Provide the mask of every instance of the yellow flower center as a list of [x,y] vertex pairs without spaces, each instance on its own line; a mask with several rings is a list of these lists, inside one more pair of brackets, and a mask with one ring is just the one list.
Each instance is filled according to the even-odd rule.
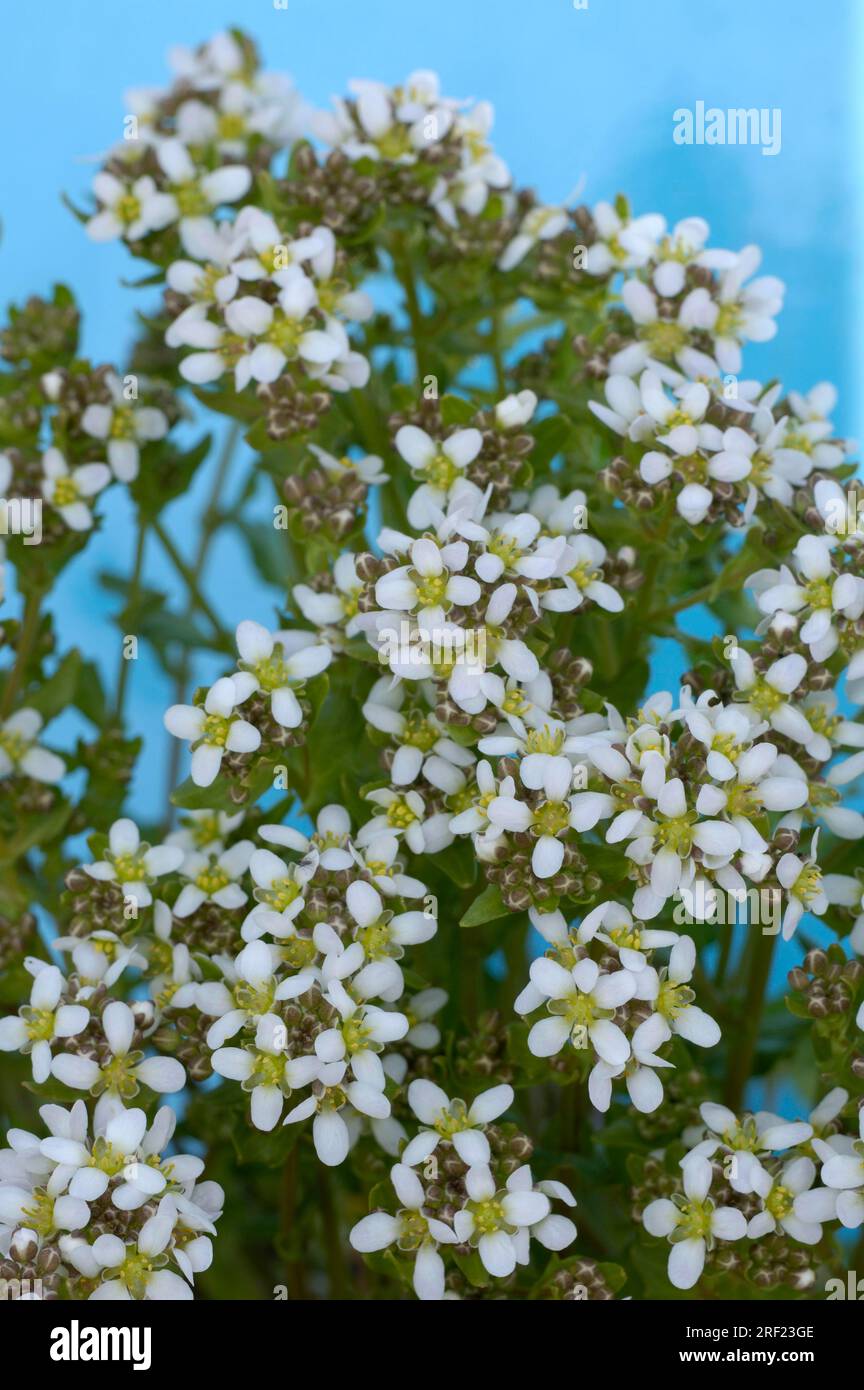
[[556,836],[569,828],[570,812],[569,804],[561,801],[547,800],[541,804],[535,812],[532,830],[537,836],[545,835]]
[[139,218],[141,213],[141,205],[139,200],[133,193],[126,193],[120,197],[113,208],[114,213],[123,224],[128,226]]
[[195,885],[209,897],[228,885],[231,881],[230,877],[224,869],[214,863],[199,873],[195,880]]
[[199,739],[201,743],[225,748],[229,734],[231,721],[222,715],[210,714],[205,717]]
[[547,725],[540,729],[533,729],[528,732],[526,740],[526,753],[546,754],[554,756],[559,754],[565,739],[564,729],[551,727]]
[[174,187],[172,190],[182,217],[194,217],[206,215],[210,210],[210,204],[197,183],[191,182]]
[[808,864],[803,867],[791,889],[792,894],[807,906],[812,901],[821,893],[822,879],[822,872],[816,864]]
[[70,475],[64,475],[54,479],[53,503],[58,508],[69,506],[79,500],[80,494],[75,480]]
[[242,139],[245,135],[246,125],[244,116],[239,113],[224,112],[220,114],[217,124],[217,136],[220,141],[234,141]]
[[145,865],[146,849],[142,848],[134,853],[127,853],[108,857],[113,864],[117,880],[121,883],[131,882],[135,883],[148,881],[148,875]]
[[421,575],[414,571],[410,572],[415,584],[418,602],[422,608],[436,607],[444,603],[446,590],[449,582],[449,573],[445,570],[439,575]]
[[387,823],[394,829],[407,829],[417,818],[415,813],[407,803],[404,797],[396,797],[387,808],[386,817]]
[[289,877],[273,881],[268,889],[262,888],[256,888],[254,895],[257,900],[268,905],[275,911],[282,913],[295,901],[300,894],[300,889],[296,881]]

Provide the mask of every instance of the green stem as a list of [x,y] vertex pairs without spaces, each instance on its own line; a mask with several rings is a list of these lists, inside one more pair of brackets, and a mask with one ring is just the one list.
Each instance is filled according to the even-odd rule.
[[681,612],[707,601],[712,597],[714,590],[714,582],[705,585],[677,601],[669,601],[662,610],[657,610],[649,615],[648,622],[653,624],[667,620],[670,616]]
[[[138,536],[127,601],[123,616],[130,626],[134,626],[137,620],[140,597],[140,590],[148,524],[139,515]],[[130,661],[125,655],[123,649],[124,641],[122,633],[114,716],[117,724],[121,724],[129,673]]]
[[425,355],[424,342],[427,326],[420,304],[408,247],[404,237],[400,235],[395,242],[392,253],[394,273],[405,294],[405,305],[409,320],[414,349],[416,372],[419,383],[428,373],[428,362]]
[[734,926],[729,924],[722,940],[714,982],[715,989],[719,989],[724,982],[730,957]]
[[217,615],[201,590],[194,570],[183,559],[170,536],[165,530],[161,522],[157,521],[154,525],[154,531],[181,576],[185,581],[194,605],[206,616],[219,640],[219,644],[230,643],[229,635],[223,628]]
[[346,1296],[346,1271],[344,1266],[342,1246],[340,1239],[333,1191],[328,1170],[323,1165],[318,1164],[318,1180],[319,1208],[321,1213],[328,1271],[330,1283],[330,1298],[336,1300],[344,1300]]
[[293,1253],[299,1249],[295,1230],[299,1185],[299,1152],[296,1144],[289,1154],[283,1170],[280,1217],[280,1227],[283,1251],[292,1252],[287,1261],[286,1282],[290,1300],[302,1299],[304,1293],[303,1272],[303,1262]]
[[502,315],[500,310],[496,309],[492,314],[492,329],[490,335],[490,353],[495,373],[497,389],[500,397],[506,397],[508,390],[506,376],[506,371],[501,343]]
[[752,1068],[776,939],[776,935],[767,935],[760,930],[753,938],[750,953],[747,989],[741,1016],[739,1040],[730,1060],[726,1089],[726,1103],[736,1112],[741,1105],[746,1085],[751,1077]]
[[28,593],[16,645],[16,657],[5,684],[0,705],[0,720],[4,720],[11,713],[15,698],[23,682],[25,673],[38,633],[41,614],[41,601],[44,592],[39,589],[33,589]]
[[[225,483],[236,446],[240,438],[241,428],[238,422],[232,421],[220,454],[206,505],[201,517],[198,544],[194,562],[195,575],[202,574],[210,544],[221,519],[221,513],[217,504]],[[174,703],[183,703],[190,675],[191,666],[189,650],[184,648],[179,663],[174,693]],[[181,745],[178,739],[170,739],[166,805],[171,808],[170,796],[177,782]],[[188,620],[194,615],[195,602],[191,589],[185,615]],[[169,819],[173,812],[169,809]]]

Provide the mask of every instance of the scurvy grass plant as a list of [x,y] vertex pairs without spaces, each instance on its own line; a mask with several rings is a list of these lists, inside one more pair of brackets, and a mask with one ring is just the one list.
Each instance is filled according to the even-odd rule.
[[[11,310],[0,340],[0,477],[6,545],[24,612],[3,622],[0,709],[0,1039],[7,1146],[0,1154],[0,1275],[10,1288],[73,1299],[207,1297],[557,1299],[819,1296],[844,1262],[842,1235],[864,1224],[864,877],[857,872],[864,818],[851,804],[864,763],[864,545],[849,449],[831,428],[832,387],[801,394],[741,376],[745,345],[773,337],[784,285],[758,274],[759,250],[714,250],[704,221],[633,214],[623,196],[590,209],[540,206],[491,147],[492,109],[443,97],[434,73],[415,72],[396,88],[363,79],[327,113],[310,112],[287,81],[261,71],[252,41],[236,30],[173,56],[170,88],[128,94],[124,138],[106,157],[81,220],[93,240],[122,239],[157,289],[130,362],[97,367],[78,356],[78,310],[68,289]],[[135,559],[120,591],[117,689],[107,689],[86,653],[65,649],[43,602],[89,539],[106,488],[129,491],[138,529],[117,543]],[[123,713],[138,642],[149,644],[178,691],[163,720],[184,773],[159,824],[140,826],[128,787],[141,746]],[[223,526],[239,531],[262,578],[283,592],[228,633],[202,582],[210,543]],[[232,421],[196,549],[167,526],[166,509],[205,465],[210,439],[184,452],[172,432],[194,403]],[[188,587],[187,612],[175,615],[143,580],[146,544],[162,546]],[[770,1074],[793,1081],[802,1118],[748,1111],[751,1082]],[[652,688],[648,662],[660,638],[678,642],[687,672],[674,690]],[[785,1002],[768,995],[771,957],[779,935],[801,946]],[[240,434],[255,453],[235,506],[224,503],[231,448]],[[51,719],[74,706],[90,732],[61,755],[51,748]],[[224,671],[209,689],[189,688],[193,653],[217,652]],[[678,614],[700,607],[710,639],[678,628]],[[807,912],[837,936],[827,950],[812,946]],[[273,523],[251,519],[263,496]]]

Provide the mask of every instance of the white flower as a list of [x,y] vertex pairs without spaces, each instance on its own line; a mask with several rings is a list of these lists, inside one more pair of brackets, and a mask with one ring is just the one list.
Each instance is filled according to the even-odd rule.
[[460,1242],[475,1245],[485,1268],[493,1277],[506,1277],[513,1272],[521,1254],[517,1239],[521,1228],[539,1227],[550,1215],[550,1201],[545,1194],[523,1186],[518,1175],[521,1170],[511,1175],[504,1190],[498,1191],[490,1169],[484,1162],[470,1166],[464,1180],[468,1201],[454,1216],[454,1228]]
[[385,897],[396,896],[409,899],[423,897],[428,889],[422,881],[403,872],[403,863],[398,859],[399,841],[395,834],[382,832],[366,838],[363,845],[352,845],[352,853],[357,863],[371,875],[373,884]]
[[[649,365],[672,380],[677,374],[672,368],[662,366],[673,356],[679,361],[689,345],[693,331],[704,326],[705,306],[710,303],[706,290],[699,288],[688,293],[678,306],[676,318],[662,316],[656,295],[642,280],[634,277],[626,280],[620,291],[625,308],[633,320],[638,341],[615,353],[610,360],[610,370],[630,376],[641,367]],[[706,387],[700,384],[700,390],[708,396]]]
[[404,946],[421,944],[431,939],[437,930],[437,919],[420,911],[410,911],[395,915],[385,907],[380,895],[372,885],[362,881],[354,881],[347,887],[345,899],[348,912],[354,923],[353,937],[362,948],[366,959],[372,961],[402,958]]
[[709,1015],[692,1003],[695,994],[688,986],[696,966],[696,948],[692,938],[682,935],[671,949],[668,967],[658,973],[650,966],[638,976],[637,997],[652,1002],[656,1012],[662,1016],[672,1032],[683,1037],[690,1043],[704,1047],[712,1047],[718,1043],[721,1035],[719,1027]]
[[564,587],[548,590],[540,597],[540,607],[553,612],[570,611],[583,605],[585,600],[590,600],[606,611],[617,613],[623,610],[624,602],[620,594],[604,580],[602,567],[607,555],[606,549],[600,541],[586,534],[575,534],[568,538],[565,546],[558,555],[555,574],[563,580]]
[[378,1053],[388,1044],[405,1036],[409,1028],[408,1019],[401,1013],[389,1011],[354,1000],[339,980],[334,979],[329,982],[325,998],[337,1010],[342,1025],[323,1030],[315,1039],[315,1053],[324,1064],[347,1060],[355,1079],[385,1089],[386,1078]]
[[718,477],[734,481],[745,478],[748,489],[748,500],[745,516],[751,515],[760,494],[789,506],[792,502],[795,488],[805,482],[812,470],[812,460],[808,454],[783,445],[787,435],[786,419],[776,420],[770,407],[760,405],[749,417],[747,431],[734,425],[723,433],[721,450],[714,456],[712,467]]
[[315,443],[310,442],[308,447],[327,474],[337,479],[355,475],[367,486],[381,485],[389,480],[389,475],[383,472],[383,463],[378,455],[365,455],[356,459],[346,455],[337,457],[323,449]]
[[508,242],[498,259],[498,270],[513,270],[540,241],[550,241],[565,230],[570,220],[564,208],[550,207],[535,207],[526,213],[519,225],[519,229],[512,241]]
[[411,1167],[424,1163],[442,1141],[452,1144],[462,1161],[469,1165],[489,1163],[491,1153],[484,1129],[512,1104],[514,1096],[513,1088],[505,1084],[492,1087],[478,1095],[469,1108],[462,1099],[450,1099],[440,1086],[424,1078],[412,1081],[408,1089],[408,1103],[421,1124],[432,1127],[423,1129],[409,1142],[402,1155],[402,1162]]
[[317,1058],[307,1056],[291,1059],[286,1056],[287,1037],[284,1023],[276,1014],[268,1013],[258,1018],[254,1043],[242,1047],[220,1047],[212,1055],[212,1067],[219,1075],[240,1082],[243,1090],[251,1093],[251,1117],[253,1125],[260,1131],[268,1132],[274,1128],[281,1117],[285,1098],[290,1095],[292,1089],[305,1086],[315,1079],[319,1070]]
[[293,920],[302,911],[305,901],[303,895],[306,885],[314,876],[318,861],[316,854],[310,854],[299,864],[289,865],[269,850],[256,850],[251,856],[249,867],[255,886],[253,893],[257,905],[245,919],[241,933],[245,941],[255,940],[266,932],[278,938],[294,935]]
[[488,805],[488,816],[491,824],[503,831],[530,831],[537,840],[532,853],[532,870],[538,878],[550,878],[558,874],[564,859],[565,848],[562,838],[574,824],[570,794],[573,778],[573,768],[567,757],[542,754],[530,754],[521,760],[519,767],[521,781],[526,788],[543,793],[534,807],[512,795],[498,794]]
[[65,1052],[53,1057],[51,1071],[56,1078],[73,1089],[88,1090],[93,1094],[105,1092],[127,1099],[137,1095],[140,1083],[157,1092],[172,1093],[183,1089],[186,1078],[183,1066],[173,1058],[159,1056],[144,1058],[142,1051],[130,1051],[136,1026],[134,1014],[127,1004],[116,1000],[107,1004],[101,1015],[101,1025],[111,1058],[103,1064],[89,1057]]
[[460,167],[453,175],[438,178],[428,201],[448,225],[455,228],[459,225],[457,209],[471,217],[477,217],[487,205],[490,190],[507,190],[511,181],[510,172],[503,160],[492,150],[488,138],[492,126],[494,113],[490,102],[478,102],[472,111],[456,113],[451,137],[460,145]]
[[91,1248],[98,1267],[104,1271],[103,1281],[90,1296],[90,1301],[165,1300],[171,1301],[192,1300],[192,1288],[182,1277],[169,1269],[161,1267],[161,1257],[171,1242],[178,1216],[176,1200],[170,1195],[162,1198],[155,1214],[143,1224],[134,1244],[128,1244],[117,1235],[107,1234],[98,1237]]
[[22,775],[47,784],[55,784],[61,780],[66,770],[64,762],[57,755],[38,745],[37,738],[43,724],[42,716],[35,710],[22,707],[0,725],[0,780],[11,775]]
[[[423,482],[424,486],[419,491],[423,498],[443,509],[451,490],[482,449],[482,434],[475,428],[461,429],[453,432],[441,442],[433,440],[425,431],[415,425],[404,425],[398,430],[395,437],[395,446],[399,454],[411,467],[412,475]],[[412,516],[420,501],[416,493],[409,511],[409,520],[413,526]]]
[[257,689],[270,696],[270,708],[276,723],[287,729],[296,729],[303,719],[303,712],[291,686],[301,686],[329,666],[333,656],[330,647],[316,643],[311,632],[272,632],[247,618],[237,627],[237,649],[240,654],[240,675],[233,677],[240,705]]
[[90,500],[111,482],[111,471],[106,463],[87,463],[70,470],[66,461],[59,449],[51,447],[42,456],[43,479],[40,486],[44,500],[57,511],[71,531],[86,531],[94,524]]
[[761,1167],[754,1176],[753,1189],[763,1203],[763,1210],[748,1221],[747,1234],[750,1239],[758,1239],[780,1228],[795,1240],[805,1244],[817,1244],[822,1236],[822,1228],[818,1221],[807,1221],[801,1217],[797,1199],[811,1188],[816,1176],[816,1166],[810,1158],[801,1156],[793,1159],[773,1178]]
[[242,811],[232,815],[224,811],[202,810],[191,810],[180,815],[180,829],[172,832],[166,839],[166,843],[178,846],[187,852],[198,850],[205,850],[217,854],[221,853],[226,839],[245,819]]
[[157,408],[130,404],[125,398],[123,386],[114,373],[108,373],[104,379],[112,398],[112,405],[92,404],[87,407],[81,419],[81,428],[94,438],[107,441],[107,458],[115,477],[121,481],[130,482],[137,476],[139,467],[139,445],[162,438],[167,434],[169,426],[164,412]]
[[[520,1225],[511,1238],[516,1251],[517,1264],[528,1264],[530,1239],[536,1239],[545,1249],[556,1252],[563,1250],[577,1237],[576,1225],[569,1218],[556,1213],[550,1213],[528,1226]],[[571,1191],[565,1184],[555,1180],[542,1180],[535,1185],[529,1165],[522,1165],[509,1176],[506,1182],[506,1189],[510,1194],[525,1193],[540,1194],[550,1199],[556,1198],[572,1208],[577,1204]]]
[[598,237],[588,249],[585,267],[589,274],[604,276],[617,270],[635,268],[645,265],[655,252],[657,245],[666,230],[665,219],[659,214],[646,214],[634,219],[626,212],[617,210],[609,203],[599,202],[592,211]]
[[829,902],[822,880],[822,873],[815,859],[818,831],[814,836],[809,856],[802,860],[798,855],[788,852],[781,857],[776,866],[776,875],[781,887],[787,892],[787,903],[782,922],[782,936],[785,941],[792,937],[801,918],[808,911],[819,917],[827,909]]
[[654,265],[652,281],[659,294],[668,298],[675,298],[685,287],[687,266],[694,265],[711,269],[726,269],[735,264],[737,258],[734,253],[718,249],[707,251],[703,249],[709,233],[709,225],[700,217],[688,217],[678,222],[670,233],[664,237],[652,258]]
[[864,1194],[860,1190],[864,1185],[864,1111],[859,1111],[859,1140],[843,1140],[843,1148],[826,1157],[821,1170],[821,1178],[826,1187],[834,1191],[836,1195],[836,1214],[845,1228],[854,1229],[864,1223]]
[[[52,949],[71,953],[75,973],[80,982],[78,1002],[85,1002],[100,983],[108,989],[119,979],[125,969],[130,966],[137,969],[146,969],[147,958],[138,952],[133,945],[126,945],[116,933],[106,930],[93,930],[84,938],[73,936],[53,938]],[[154,906],[154,931],[159,935],[159,908],[167,912],[170,919],[170,909],[157,901]]]
[[732,669],[736,687],[745,701],[744,708],[751,713],[754,722],[767,721],[775,731],[799,743],[806,744],[813,738],[813,731],[806,719],[789,698],[802,683],[807,673],[807,660],[797,652],[778,659],[762,674],[758,672],[750,655],[742,647],[736,647],[731,658]]
[[763,1171],[760,1159],[768,1154],[806,1143],[814,1134],[814,1123],[799,1121],[790,1122],[770,1112],[759,1112],[739,1118],[727,1107],[711,1102],[705,1102],[700,1107],[700,1115],[707,1131],[707,1137],[699,1138],[686,1157],[687,1162],[693,1154],[709,1159],[719,1151],[734,1157],[735,1163],[729,1167],[728,1181],[736,1192],[747,1194],[753,1191],[757,1174]]
[[[246,235],[241,229],[242,212],[234,223],[217,223],[209,218],[201,217],[187,220],[180,230],[183,247],[190,259],[173,261],[166,270],[166,282],[171,289],[190,300],[197,306],[224,305],[234,298],[240,284],[234,261],[246,245]],[[169,328],[165,338],[169,345],[176,345],[182,340]],[[200,312],[191,317],[201,318]]]
[[128,241],[137,241],[151,232],[161,230],[175,220],[177,215],[174,199],[158,191],[154,180],[148,176],[136,179],[133,183],[125,183],[110,173],[101,170],[93,179],[93,192],[101,208],[86,224],[87,235],[93,240],[99,242],[123,238]]
[[261,734],[252,724],[236,715],[236,707],[248,697],[249,689],[239,689],[231,677],[222,677],[209,689],[203,706],[173,705],[164,714],[165,729],[176,737],[189,741],[192,747],[191,779],[199,786],[210,786],[217,777],[226,752],[247,753],[255,751],[261,744]]
[[[181,231],[190,220],[209,216],[218,206],[238,201],[248,192],[252,182],[252,171],[243,164],[226,164],[211,172],[202,171],[197,167],[189,152],[180,139],[168,139],[159,142],[156,148],[156,155],[162,171],[169,182],[168,195],[171,201],[173,214],[168,220],[180,219]],[[166,214],[169,205],[161,204]]]
[[684,1196],[676,1201],[664,1198],[650,1202],[643,1212],[642,1221],[649,1234],[668,1238],[672,1246],[667,1265],[668,1278],[675,1287],[684,1290],[692,1288],[701,1277],[707,1251],[713,1248],[716,1239],[735,1240],[743,1238],[747,1230],[746,1219],[740,1211],[731,1207],[716,1207],[709,1197],[713,1168],[705,1157],[689,1155],[681,1162]]
[[587,958],[580,960],[570,969],[545,956],[534,961],[529,972],[532,985],[547,1000],[550,1017],[543,1018],[533,1025],[528,1038],[529,1049],[537,1057],[555,1056],[569,1040],[578,1048],[586,1047],[586,1038],[599,1058],[614,1067],[622,1067],[631,1055],[630,1043],[622,1029],[612,1021],[615,1011],[635,995],[637,978],[625,969],[603,974],[596,962]]
[[[203,1160],[195,1155],[179,1154],[163,1157],[173,1135],[177,1116],[169,1106],[161,1107],[149,1129],[145,1112],[139,1109],[126,1109],[114,1096],[101,1101],[102,1112],[94,1120],[94,1141],[88,1143],[85,1104],[79,1100],[68,1114],[68,1119],[52,1126],[52,1138],[41,1140],[40,1153],[56,1164],[55,1179],[62,1176],[70,1196],[89,1202],[97,1201],[110,1189],[111,1205],[120,1211],[135,1211],[169,1188],[176,1192],[187,1191],[204,1168]],[[49,1113],[67,1114],[56,1107],[44,1107],[40,1113],[47,1119]],[[83,1124],[78,1118],[83,1112]]]
[[623,1075],[630,1099],[635,1108],[642,1113],[653,1113],[663,1101],[663,1087],[655,1069],[674,1065],[656,1054],[656,1049],[671,1038],[671,1029],[662,1014],[656,1013],[636,1027],[631,1039],[631,1055],[624,1064],[613,1065],[601,1059],[596,1062],[589,1075],[588,1083],[591,1102],[598,1111],[605,1113],[611,1105],[612,1080]]
[[856,914],[850,939],[851,946],[859,955],[864,954],[864,882],[858,878],[846,875],[825,874],[822,881],[822,886],[829,903],[852,909]]
[[845,617],[854,622],[864,614],[864,579],[846,571],[836,574],[832,560],[832,549],[836,543],[832,537],[805,535],[797,542],[792,558],[794,571],[784,565],[779,571],[764,570],[749,577],[747,584],[756,592],[758,608],[771,617],[779,612],[799,616],[806,610],[808,614],[800,629],[801,640],[809,645],[813,660],[826,661],[838,647],[839,637],[834,621],[836,616]]
[[532,418],[537,406],[537,396],[533,391],[527,389],[509,395],[497,403],[494,410],[496,422],[502,429],[509,429],[518,428],[528,423]]
[[343,1061],[326,1065],[320,1064],[314,1086],[314,1094],[293,1108],[285,1118],[283,1124],[300,1122],[314,1115],[313,1128],[313,1139],[317,1155],[321,1162],[330,1167],[338,1166],[348,1154],[352,1137],[345,1117],[352,1118],[355,1111],[376,1120],[388,1118],[392,1109],[382,1089],[356,1080],[346,1081],[347,1066]]
[[56,966],[46,965],[36,973],[31,989],[29,1005],[20,1008],[17,1016],[11,1016],[0,1019],[0,1050],[30,1054],[33,1078],[38,1085],[47,1081],[51,1071],[52,1043],[55,1039],[73,1037],[85,1030],[90,1020],[89,1010],[80,1003],[60,1003],[67,983]]
[[254,281],[272,279],[279,284],[278,275],[292,266],[307,262],[326,244],[322,229],[316,229],[311,235],[293,239],[283,236],[273,218],[258,207],[248,205],[241,210],[234,224],[234,228],[245,249],[252,253],[235,260],[231,270],[243,281]]
[[322,808],[316,819],[314,832],[310,837],[290,826],[264,824],[259,827],[259,833],[266,842],[289,848],[305,856],[313,850],[318,854],[318,862],[323,870],[336,872],[352,867],[355,861],[351,844],[351,821],[347,811],[342,805],[332,804]]
[[[646,968],[648,951],[674,945],[680,939],[677,933],[645,927],[642,923],[634,921],[630,910],[624,905],[610,901],[599,904],[588,913],[578,927],[575,940],[581,945],[596,939],[614,947],[623,967],[633,973],[638,974]],[[540,914],[531,909],[531,920],[541,935],[554,944],[563,944],[570,941],[562,913]]]
[[220,956],[218,962],[226,978],[226,983],[209,981],[199,986],[195,994],[199,1011],[216,1019],[207,1032],[207,1046],[215,1051],[242,1029],[258,1024],[260,1018],[273,1012],[274,1005],[283,1000],[295,998],[306,992],[315,981],[316,975],[310,968],[280,980],[276,974],[282,962],[278,948],[254,939],[244,947],[233,961]]
[[108,834],[108,849],[103,860],[82,866],[90,876],[101,881],[117,882],[125,897],[132,897],[140,907],[150,906],[152,899],[149,886],[156,878],[177,870],[183,859],[183,851],[176,845],[151,846],[140,839],[140,833],[134,822],[126,817],[113,822]]
[[412,789],[380,788],[367,794],[367,799],[380,808],[380,813],[362,827],[357,838],[359,848],[367,847],[371,840],[383,833],[390,833],[403,837],[408,848],[415,854],[423,854],[426,848],[424,829],[427,820],[425,804],[419,793]]
[[454,102],[440,98],[438,77],[434,72],[419,70],[410,74],[403,84],[391,88],[380,82],[354,79],[348,85],[355,99],[352,106],[341,100],[336,100],[334,113],[317,112],[312,120],[314,133],[343,152],[351,160],[369,159],[404,165],[414,164],[422,150],[443,140],[452,125]]
[[359,630],[357,611],[358,599],[362,591],[362,585],[357,573],[355,555],[346,551],[336,559],[332,571],[333,589],[320,591],[304,584],[294,585],[292,595],[304,617],[315,626],[323,629],[328,643],[337,647],[342,646],[342,638],[352,638]]
[[[66,1191],[70,1175],[42,1152],[40,1136],[19,1129],[9,1133],[10,1148],[0,1150],[0,1238],[4,1251],[8,1250],[7,1242],[16,1228],[38,1229],[38,1236],[50,1240],[61,1233],[84,1230],[91,1218],[87,1201]],[[80,1142],[87,1138],[87,1111],[83,1102],[77,1102],[70,1110],[54,1105],[40,1107],[40,1116],[51,1135]]]
[[744,341],[765,342],[773,338],[778,330],[774,318],[782,307],[785,291],[784,283],[777,278],[767,276],[745,283],[761,263],[761,250],[750,244],[738,254],[735,264],[721,273],[716,295],[706,306],[706,320],[704,326],[714,339],[714,353],[723,372],[738,375],[742,369],[741,345]]
[[446,1005],[449,996],[445,990],[433,987],[421,991],[402,1004],[409,1028],[404,1040],[413,1047],[423,1050],[431,1050],[439,1045],[441,1038],[440,1028],[429,1020]]
[[470,768],[474,761],[474,754],[445,736],[445,729],[432,714],[424,717],[415,707],[403,714],[399,708],[404,699],[405,686],[393,686],[391,679],[383,676],[373,687],[362,709],[365,720],[375,728],[389,734],[398,745],[390,770],[391,783],[399,787],[410,785],[422,774],[427,781],[449,795],[457,794],[464,786],[464,775],[458,770]]
[[418,1298],[425,1301],[440,1300],[444,1298],[444,1265],[437,1248],[439,1244],[455,1244],[459,1238],[450,1226],[424,1211],[426,1196],[422,1182],[416,1173],[402,1162],[391,1167],[390,1180],[402,1207],[394,1216],[379,1210],[361,1219],[349,1232],[349,1240],[353,1248],[361,1253],[375,1252],[395,1243],[400,1251],[416,1253],[413,1274],[413,1285]]
[[187,880],[172,909],[175,917],[182,919],[197,911],[203,903],[208,901],[228,910],[239,908],[247,901],[247,895],[238,882],[247,871],[255,843],[244,839],[217,855],[196,851],[188,852],[180,868],[180,875]]

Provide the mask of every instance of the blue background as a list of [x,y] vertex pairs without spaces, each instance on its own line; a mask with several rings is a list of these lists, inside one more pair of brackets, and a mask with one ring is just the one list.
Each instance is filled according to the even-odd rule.
[[[123,91],[130,86],[167,85],[166,49],[173,43],[195,44],[229,23],[241,24],[257,39],[268,66],[289,72],[308,101],[321,107],[355,75],[397,81],[417,66],[438,69],[447,95],[491,99],[496,109],[495,142],[518,182],[533,184],[546,201],[562,200],[582,181],[580,198],[592,203],[625,190],[637,211],[660,210],[669,220],[700,213],[712,224],[712,244],[738,248],[754,240],[764,249],[763,269],[787,281],[787,300],[775,342],[747,350],[744,375],[780,378],[798,390],[828,378],[841,389],[836,423],[843,434],[861,436],[861,372],[853,331],[864,307],[859,250],[864,232],[860,190],[861,64],[864,5],[842,0],[816,6],[804,0],[590,0],[586,10],[559,0],[290,0],[283,11],[268,0],[239,0],[232,6],[197,0],[46,0],[4,9],[0,124],[5,140],[1,193],[0,296],[3,302],[47,291],[57,279],[73,286],[85,313],[84,350],[97,361],[121,361],[130,341],[134,308],[146,304],[146,293],[117,288],[120,278],[141,272],[119,245],[94,246],[60,202],[61,189],[80,202],[102,151],[122,136]],[[96,582],[99,570],[128,568],[131,514],[121,488],[109,498],[103,529],[69,570],[52,602],[64,648],[77,643],[114,681],[118,634],[108,620],[116,602]],[[171,697],[169,684],[145,653],[130,673],[129,721],[148,741],[130,803],[140,821],[160,818],[164,807],[166,741],[160,718]],[[707,106],[781,108],[782,151],[768,158],[756,147],[678,147],[672,140],[673,112],[703,100]],[[212,548],[205,586],[229,627],[247,615],[268,622],[281,595],[263,590],[236,542],[227,537]],[[194,550],[194,521],[209,484],[205,468],[191,496],[175,504],[166,520],[189,558]],[[178,608],[184,601],[181,587],[155,542],[148,547],[145,580],[164,589]],[[655,685],[673,682],[681,668],[675,653],[664,647],[655,661]],[[59,723],[60,740],[75,733],[72,715]],[[201,681],[218,673],[219,661],[195,672]],[[783,950],[777,979],[792,961]]]

